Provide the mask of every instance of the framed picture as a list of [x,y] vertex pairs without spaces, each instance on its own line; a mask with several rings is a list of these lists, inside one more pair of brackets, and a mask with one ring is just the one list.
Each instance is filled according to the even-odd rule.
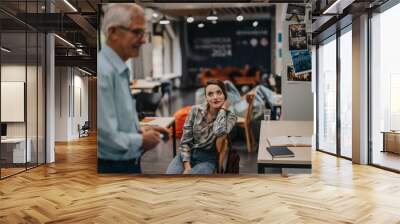
[[306,50],[308,45],[307,44],[307,40],[306,25],[304,24],[292,24],[290,25],[289,26],[289,49],[290,51],[297,50]]

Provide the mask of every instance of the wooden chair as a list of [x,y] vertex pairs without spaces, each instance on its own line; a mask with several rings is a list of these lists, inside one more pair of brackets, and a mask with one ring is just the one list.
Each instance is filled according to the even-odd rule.
[[248,108],[245,114],[245,117],[238,117],[236,124],[237,125],[243,128],[244,128],[246,139],[246,143],[248,152],[252,152],[252,148],[255,142],[254,137],[252,130],[251,125],[253,110],[253,103],[255,96],[254,94],[247,94],[246,96],[246,100],[248,104]]
[[229,149],[228,140],[228,136],[226,135],[222,136],[221,136],[216,139],[216,149],[218,154],[218,158],[217,165],[216,173],[220,173],[218,174],[224,173],[225,167],[225,156]]

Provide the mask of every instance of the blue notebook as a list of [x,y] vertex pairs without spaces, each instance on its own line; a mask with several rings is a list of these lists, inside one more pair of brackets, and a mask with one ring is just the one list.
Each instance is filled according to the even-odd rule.
[[287,147],[283,146],[270,146],[272,147],[267,147],[267,151],[270,153],[273,158],[288,158],[293,157],[295,156],[293,152]]

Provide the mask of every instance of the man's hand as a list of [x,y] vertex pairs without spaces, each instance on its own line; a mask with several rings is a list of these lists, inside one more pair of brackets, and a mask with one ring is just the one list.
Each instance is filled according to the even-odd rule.
[[148,131],[152,130],[152,126],[144,125],[140,127],[142,133],[144,133]]
[[160,134],[158,131],[152,130],[151,130],[144,132],[142,135],[143,140],[142,141],[142,148],[146,151],[154,148],[160,141]]
[[154,130],[165,135],[169,136],[170,133],[169,133],[168,129],[158,126],[151,126],[152,130]]
[[152,130],[156,131],[165,135],[169,135],[169,133],[168,129],[158,126],[157,126],[143,125],[145,126],[141,126],[141,130],[143,134],[144,133],[148,131]]

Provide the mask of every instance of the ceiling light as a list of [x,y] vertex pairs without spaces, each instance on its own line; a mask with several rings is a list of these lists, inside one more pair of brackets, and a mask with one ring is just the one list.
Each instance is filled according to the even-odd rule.
[[45,10],[46,8],[45,4],[44,6],[43,4],[41,7],[42,10]]
[[243,15],[239,14],[236,18],[236,20],[240,22],[243,21],[244,18]]
[[69,0],[64,0],[64,1],[73,11],[78,12],[78,10],[69,2],[67,1]]
[[164,15],[163,17],[159,22],[160,24],[165,25],[170,23],[170,22]]
[[62,41],[66,44],[70,46],[71,47],[75,48],[75,45],[74,45],[65,39],[60,36],[56,34],[53,35]]
[[217,20],[213,20],[212,23],[212,24],[216,24],[217,22]]
[[190,23],[194,22],[194,18],[192,16],[188,16],[190,17],[187,17],[187,22]]
[[212,10],[208,16],[207,15],[206,19],[212,21],[218,20],[218,16],[216,15],[216,11],[214,10]]
[[75,50],[78,52],[82,52],[83,50],[79,48]]
[[159,16],[158,13],[154,12],[153,12],[152,16],[155,18],[157,18]]
[[204,26],[204,24],[203,23],[199,23],[198,26],[198,28],[203,28]]
[[258,21],[254,21],[252,25],[254,26],[252,27],[257,27],[258,25]]
[[1,47],[1,49],[0,47],[1,51],[3,51],[7,53],[10,53],[12,51],[4,47]]

